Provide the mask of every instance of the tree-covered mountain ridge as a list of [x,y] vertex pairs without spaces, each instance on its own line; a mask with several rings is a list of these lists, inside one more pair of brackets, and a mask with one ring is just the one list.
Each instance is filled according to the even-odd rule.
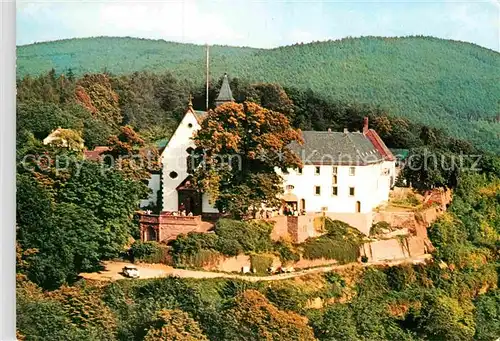
[[[246,47],[210,46],[210,72],[214,81],[225,72],[234,77],[245,79],[254,82],[275,82],[287,87],[311,90],[333,100],[382,106],[390,114],[406,117],[415,121],[443,128],[456,137],[469,139],[475,144],[496,152],[500,151],[499,137],[500,133],[500,53],[469,43],[419,36],[398,38],[368,37],[299,44],[271,49],[259,49]],[[18,77],[43,73],[53,68],[59,73],[65,73],[70,69],[76,74],[106,71],[115,74],[128,74],[136,71],[171,72],[178,77],[200,85],[205,77],[205,47],[201,45],[179,43],[133,38],[98,37],[63,40],[22,46],[18,48]]]

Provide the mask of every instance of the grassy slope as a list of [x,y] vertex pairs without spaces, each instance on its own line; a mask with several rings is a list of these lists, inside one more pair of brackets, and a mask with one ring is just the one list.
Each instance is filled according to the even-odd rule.
[[[500,54],[471,44],[424,37],[394,38],[362,38],[289,46],[269,50],[221,46],[211,46],[211,73],[215,78],[227,71],[232,76],[255,81],[278,82],[284,86],[291,86],[305,89],[309,88],[331,98],[381,105],[394,114],[447,129],[452,135],[470,140],[492,150],[500,151],[500,124],[486,122],[500,113]],[[204,75],[204,46],[131,38],[90,38],[67,40],[23,46],[18,49],[18,76],[45,72],[53,67],[58,72],[63,72],[70,67],[77,73],[109,71],[117,74],[143,70],[155,71],[172,70],[176,75],[202,83]]]

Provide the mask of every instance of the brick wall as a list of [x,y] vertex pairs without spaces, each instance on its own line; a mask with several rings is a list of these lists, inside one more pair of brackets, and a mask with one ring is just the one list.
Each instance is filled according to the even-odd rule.
[[161,242],[165,242],[169,240],[174,239],[180,234],[201,230],[202,228],[202,223],[201,216],[194,216],[190,217],[186,216],[171,216],[163,213],[159,215],[145,214],[141,215],[140,220],[141,240],[145,241],[149,240],[149,235],[150,231],[154,231],[156,235],[156,241]]
[[271,235],[272,240],[278,240],[282,238],[286,239],[290,237],[288,229],[288,225],[287,216],[278,216],[270,218],[262,220],[267,221],[273,223],[273,229]]
[[160,222],[158,240],[160,242],[169,240],[174,239],[180,234],[185,234],[189,232],[197,231],[201,225],[201,216],[186,217],[178,216],[160,216]]

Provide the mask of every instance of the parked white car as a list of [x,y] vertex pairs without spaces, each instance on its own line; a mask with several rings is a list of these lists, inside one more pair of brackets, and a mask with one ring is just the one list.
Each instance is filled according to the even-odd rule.
[[139,271],[136,266],[130,265],[123,267],[122,272],[124,276],[131,278],[139,278]]

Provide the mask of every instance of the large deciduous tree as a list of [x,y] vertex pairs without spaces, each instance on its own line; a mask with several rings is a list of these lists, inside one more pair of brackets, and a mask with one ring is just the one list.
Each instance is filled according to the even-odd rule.
[[197,322],[190,317],[187,313],[181,310],[168,310],[164,309],[159,312],[156,318],[152,323],[144,339],[146,341],[197,341],[205,341],[209,339],[204,335]]
[[246,290],[235,298],[234,307],[228,311],[228,319],[234,319],[236,325],[239,331],[237,339],[242,340],[300,340],[304,341],[309,340],[316,340],[313,331],[307,324],[307,319],[295,313],[288,311],[286,312],[278,309],[267,300],[266,297],[256,290]]
[[119,98],[115,91],[112,88],[110,78],[105,74],[88,74],[78,81],[75,90],[76,100],[80,103],[87,109],[97,118],[112,125],[119,125],[122,121],[123,117],[120,111],[119,102]]
[[298,167],[302,166],[300,158],[287,147],[293,141],[302,143],[300,131],[293,129],[285,115],[271,110],[265,109],[254,103],[244,102],[243,104],[229,103],[224,104],[209,112],[200,129],[194,137],[198,152],[202,150],[202,162],[195,172],[195,179],[200,189],[209,194],[210,200],[221,212],[229,212],[235,217],[245,216],[250,210],[263,204],[276,207],[279,201],[277,196],[281,191],[281,178],[275,172],[275,168],[285,169]]

